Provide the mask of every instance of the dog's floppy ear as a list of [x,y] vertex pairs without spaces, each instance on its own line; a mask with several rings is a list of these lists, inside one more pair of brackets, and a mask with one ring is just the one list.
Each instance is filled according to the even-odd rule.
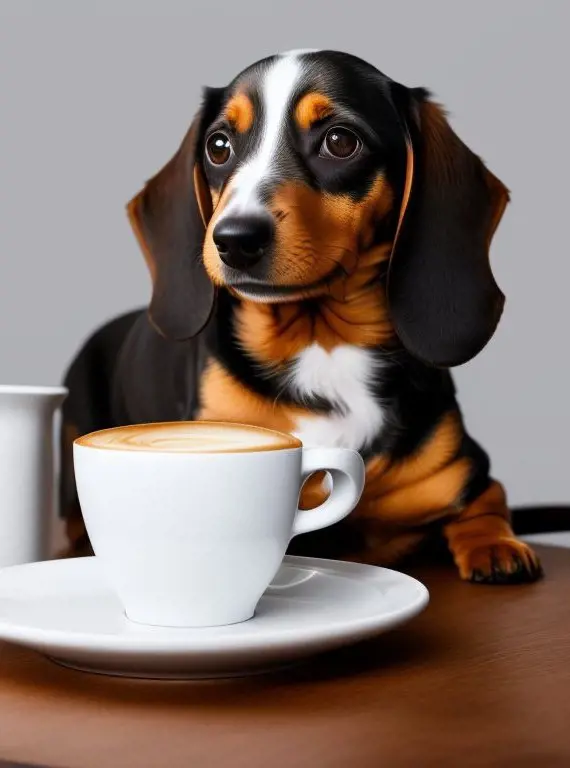
[[213,308],[215,290],[203,266],[202,251],[206,225],[211,215],[212,204],[209,190],[203,175],[200,153],[202,146],[202,127],[204,120],[204,108],[195,117],[177,152],[170,160],[127,205],[128,215],[151,274],[153,288],[149,311],[150,320],[160,334],[170,339],[181,340],[195,336],[207,323]]
[[402,88],[399,98],[399,110],[406,128],[407,172],[399,223],[388,274],[388,299],[395,330],[405,347],[417,358],[434,366],[449,367],[461,364],[473,358],[492,337],[502,313],[504,296],[494,279],[489,262],[489,246],[509,199],[508,190],[485,166],[481,159],[470,150],[453,131],[439,106],[429,101],[424,90],[407,91],[407,105],[402,109]]

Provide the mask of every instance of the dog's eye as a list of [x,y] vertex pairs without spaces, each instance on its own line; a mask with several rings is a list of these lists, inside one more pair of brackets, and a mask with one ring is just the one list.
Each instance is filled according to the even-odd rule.
[[354,157],[361,149],[362,143],[359,137],[352,130],[342,127],[334,127],[328,130],[320,149],[319,156],[335,159],[340,159],[344,160]]
[[208,139],[206,143],[206,152],[209,159],[214,165],[224,165],[229,159],[233,150],[229,139],[224,133],[218,132],[214,132]]

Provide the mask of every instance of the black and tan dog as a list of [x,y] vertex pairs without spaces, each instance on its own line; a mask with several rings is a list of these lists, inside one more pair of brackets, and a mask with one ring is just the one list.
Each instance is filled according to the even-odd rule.
[[[416,549],[432,533],[444,534],[462,578],[491,584],[533,580],[542,573],[535,554],[512,534],[503,486],[490,477],[488,457],[465,430],[448,368],[471,359],[493,335],[505,302],[490,270],[488,249],[509,198],[506,188],[453,132],[444,115],[424,89],[406,89],[358,58],[337,52],[296,51],[266,59],[243,71],[227,88],[207,89],[200,109],[176,154],[128,205],[128,212],[153,280],[153,293],[149,311],[132,313],[105,326],[88,341],[71,366],[66,381],[71,391],[64,410],[63,500],[73,554],[88,545],[76,499],[70,458],[72,440],[78,434],[118,424],[194,418],[243,422],[294,432],[307,444],[347,446],[359,450],[367,462],[367,485],[360,504],[347,521],[298,543],[305,552],[390,565]],[[305,488],[303,504],[310,508],[326,491],[320,477]]]

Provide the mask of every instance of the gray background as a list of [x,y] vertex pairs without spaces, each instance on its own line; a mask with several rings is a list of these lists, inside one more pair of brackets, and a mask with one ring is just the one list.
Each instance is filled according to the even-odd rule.
[[469,428],[491,453],[496,474],[505,480],[513,503],[570,501],[570,470],[567,466],[569,374],[567,345],[569,257],[567,244],[570,113],[568,99],[570,2],[547,0],[416,1],[310,0],[272,4],[269,0],[232,0],[204,2],[27,2],[0,2],[0,383],[55,383],[84,336],[105,319],[145,302],[150,292],[146,270],[124,215],[124,203],[174,152],[196,108],[201,84],[222,85],[247,64],[267,54],[296,47],[332,47],[358,54],[406,85],[427,85],[450,110],[453,127],[512,190],[513,199],[493,244],[492,259],[496,276],[507,296],[507,308],[499,330],[483,354],[455,373]]

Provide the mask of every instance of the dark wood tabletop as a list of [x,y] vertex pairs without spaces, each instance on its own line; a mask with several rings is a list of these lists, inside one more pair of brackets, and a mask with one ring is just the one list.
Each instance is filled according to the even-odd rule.
[[539,547],[547,577],[535,585],[490,587],[460,583],[452,566],[424,565],[411,572],[426,583],[432,595],[429,608],[405,627],[367,643],[321,657],[285,673],[226,682],[166,683],[101,677],[60,668],[35,653],[0,643],[0,760],[75,768],[216,767],[247,768],[436,768],[570,767],[570,550]]

